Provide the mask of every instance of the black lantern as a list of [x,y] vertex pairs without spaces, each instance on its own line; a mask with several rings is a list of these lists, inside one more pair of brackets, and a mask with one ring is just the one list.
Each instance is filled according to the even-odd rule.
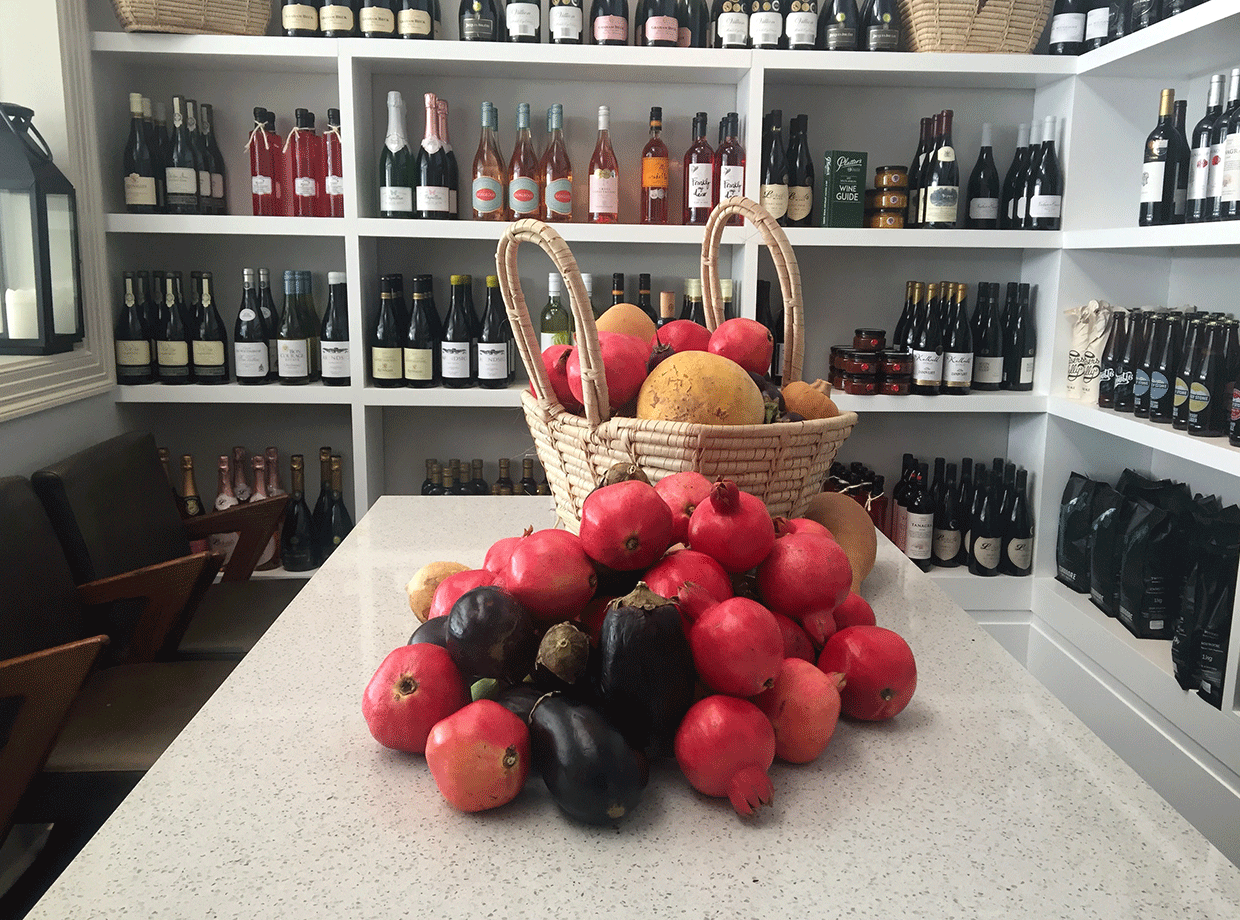
[[69,351],[84,336],[75,189],[55,165],[49,147],[32,123],[33,110],[17,105],[0,102],[0,308],[0,355],[47,355]]

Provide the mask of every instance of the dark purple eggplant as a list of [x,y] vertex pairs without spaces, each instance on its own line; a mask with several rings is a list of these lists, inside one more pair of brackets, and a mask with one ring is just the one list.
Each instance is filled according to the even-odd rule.
[[551,626],[543,636],[536,655],[533,673],[533,680],[536,686],[549,690],[568,690],[587,680],[590,651],[590,639],[585,633],[570,622],[561,622]]
[[546,694],[531,684],[522,683],[501,690],[494,696],[494,700],[528,723],[532,711],[537,701]]
[[750,371],[749,375],[762,392],[765,406],[765,421],[769,423],[780,419],[786,412],[786,406],[781,389],[768,378]]
[[446,649],[447,645],[447,636],[448,616],[438,616],[429,619],[418,627],[410,637],[408,645],[424,643],[437,645]]
[[514,683],[520,682],[532,670],[539,640],[533,618],[525,608],[511,596],[493,586],[484,586],[467,591],[454,603],[448,616],[446,648],[462,673],[483,677],[491,677]]

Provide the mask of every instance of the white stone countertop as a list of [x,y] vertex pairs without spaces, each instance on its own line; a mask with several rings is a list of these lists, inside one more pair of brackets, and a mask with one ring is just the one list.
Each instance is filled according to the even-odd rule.
[[774,765],[775,804],[757,820],[740,819],[725,801],[694,793],[671,760],[656,765],[642,802],[619,828],[582,827],[561,816],[536,773],[513,804],[472,816],[455,812],[440,798],[422,757],[384,750],[370,736],[361,714],[362,690],[381,659],[413,631],[403,585],[424,562],[446,558],[477,566],[493,540],[553,521],[549,498],[381,498],[32,912],[40,920],[105,917],[355,920],[362,918],[692,918],[696,920],[808,920],[812,918],[1077,918],[1233,920],[1240,916],[1240,872],[886,540],[863,590],[882,624],[902,633],[916,654],[920,682],[909,708],[886,724],[842,722],[827,750],[812,766]]

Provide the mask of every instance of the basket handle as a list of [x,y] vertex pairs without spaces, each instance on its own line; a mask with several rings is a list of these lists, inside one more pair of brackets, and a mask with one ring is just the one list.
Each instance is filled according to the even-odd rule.
[[719,280],[717,259],[721,237],[730,217],[739,214],[755,225],[762,234],[775,266],[784,300],[784,357],[782,378],[785,383],[802,379],[804,315],[799,267],[794,253],[783,230],[761,205],[742,195],[724,200],[712,210],[707,221],[701,256],[704,304],[708,327],[712,332],[723,321],[722,296]]
[[567,244],[554,228],[542,221],[526,218],[510,224],[500,238],[495,257],[500,287],[517,346],[539,400],[563,408],[556,397],[542,359],[542,352],[522,290],[517,265],[517,250],[521,242],[534,242],[550,257],[566,283],[574,326],[575,343],[580,362],[586,418],[592,428],[609,419],[609,398],[593,313],[577,263]]

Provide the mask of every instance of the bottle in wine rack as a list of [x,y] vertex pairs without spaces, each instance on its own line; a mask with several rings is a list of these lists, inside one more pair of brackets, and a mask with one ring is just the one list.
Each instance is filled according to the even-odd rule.
[[929,571],[932,566],[932,560],[935,524],[935,507],[925,486],[927,471],[927,464],[921,462],[916,468],[906,495],[905,528],[905,553],[911,561],[924,571]]
[[153,381],[151,337],[142,313],[135,289],[134,273],[122,272],[122,303],[114,328],[114,337],[116,353],[117,382],[121,384],[145,384]]
[[952,110],[944,110],[940,115],[940,126],[939,138],[925,183],[925,202],[924,227],[931,229],[950,229],[956,226],[959,195],[959,172],[952,140]]
[[193,460],[191,455],[181,455],[180,462],[182,474],[182,483],[181,494],[179,502],[184,516],[191,517],[199,516],[205,513],[205,509],[197,489],[194,477]]
[[1218,220],[1223,218],[1223,206],[1222,197],[1224,188],[1226,145],[1229,118],[1240,109],[1240,67],[1232,69],[1228,82],[1227,104],[1215,120],[1209,132],[1210,155],[1209,196],[1206,205],[1206,220]]
[[476,381],[471,364],[474,319],[472,315],[472,297],[469,290],[472,286],[472,278],[469,274],[451,275],[450,282],[451,287],[449,308],[440,343],[440,370],[442,385],[449,388],[475,387]]
[[211,384],[227,383],[230,377],[227,333],[214,300],[212,274],[204,271],[201,278],[202,287],[200,319],[193,332],[191,357],[193,378],[196,383]]
[[530,108],[528,103],[519,103],[517,107],[516,124],[516,138],[513,151],[508,167],[507,178],[508,190],[506,219],[511,221],[526,217],[538,216],[540,209],[540,162],[532,141],[530,129]]
[[[1100,362],[1098,393],[1097,405],[1101,408],[1114,408],[1116,379],[1128,331],[1128,311],[1118,308],[1113,310],[1111,326]],[[1173,386],[1175,392],[1174,405],[1178,406],[1180,401],[1179,393],[1181,381],[1177,378]]]
[[711,13],[711,46],[715,48],[724,48],[743,49],[748,47],[749,29],[749,7],[748,0],[714,0]]
[[328,108],[327,113],[327,126],[322,139],[322,147],[324,154],[323,193],[323,216],[336,217],[344,217],[344,204],[345,186],[343,174],[342,149],[340,130],[340,113],[338,108]]
[[225,171],[222,153],[219,148],[215,135],[213,106],[204,103],[200,106],[199,121],[201,136],[200,146],[204,155],[204,162],[210,177],[209,194],[209,209],[206,213],[219,214],[227,214]]
[[645,224],[668,224],[669,151],[662,137],[662,107],[655,106],[650,109],[649,127],[650,137],[642,152],[642,174],[640,223]]
[[1082,49],[1082,53],[1097,49],[1107,44],[1110,18],[1110,0],[1089,0]]
[[610,110],[608,106],[598,106],[598,134],[595,148],[589,164],[588,175],[588,207],[587,218],[590,223],[616,223],[619,219],[619,170],[610,135]]
[[310,332],[305,326],[302,313],[297,304],[297,279],[295,270],[285,270],[284,275],[284,307],[277,335],[277,375],[280,383],[287,385],[298,385],[310,383]]
[[1128,28],[1130,32],[1141,30],[1157,23],[1162,17],[1162,8],[1163,0],[1131,0],[1129,5]]
[[943,343],[943,380],[940,393],[955,395],[967,395],[970,391],[973,375],[974,352],[971,332],[967,319],[967,286],[958,282],[948,287],[954,288],[949,305]]
[[956,463],[947,463],[943,486],[935,506],[935,517],[932,550],[932,562],[937,567],[958,567],[961,563],[961,549],[963,541],[963,526],[960,513],[958,488],[956,480],[957,467]]
[[1055,116],[1046,116],[1043,122],[1041,147],[1031,167],[1027,190],[1024,229],[1035,230],[1059,230],[1061,223],[1062,197],[1062,177],[1055,145],[1056,121]]
[[425,125],[424,137],[416,157],[413,173],[416,184],[414,192],[414,215],[422,219],[448,219],[451,212],[450,164],[439,133],[438,97],[433,93],[425,93],[424,97]]
[[686,278],[685,283],[685,311],[688,316],[681,316],[703,326],[707,326],[705,314],[701,280],[697,278]]
[[817,47],[830,51],[852,51],[858,49],[858,10],[855,0],[823,0],[823,10],[819,18]]
[[1052,13],[1048,50],[1049,55],[1078,55],[1082,52],[1085,39],[1087,17],[1091,0],[1055,0]]
[[906,289],[903,307],[893,331],[892,338],[892,349],[901,350],[908,347],[911,327],[914,315],[915,305],[914,295],[918,282],[906,281]]
[[873,52],[884,51],[898,51],[900,44],[900,32],[895,0],[868,0],[863,7],[863,14],[860,18],[862,33],[859,43],[860,50]]
[[253,214],[257,216],[272,216],[277,214],[275,186],[275,159],[278,148],[271,144],[264,128],[267,111],[262,107],[254,107],[254,126],[247,141],[247,150],[249,155]]
[[438,123],[438,136],[441,142],[446,164],[446,179],[448,191],[448,208],[447,217],[454,220],[459,218],[458,203],[459,181],[459,166],[450,139],[448,124],[449,109],[447,101],[438,97],[436,103]]
[[199,128],[197,101],[187,98],[184,103],[185,107],[185,126],[188,132],[197,182],[198,214],[211,214],[211,176],[202,144],[202,137]]
[[660,315],[656,323],[656,327],[662,327],[677,319],[674,291],[661,291],[660,296]]
[[[742,196],[744,192],[744,180],[746,156],[745,150],[739,139],[739,114],[734,112],[728,112],[723,119],[723,141],[715,152],[714,163],[714,205],[731,198]],[[738,215],[733,215],[728,221],[729,225],[741,226],[742,218]]]
[[280,326],[280,315],[276,307],[271,289],[269,272],[267,268],[258,268],[258,290],[259,312],[265,326],[269,350],[268,360],[269,378],[273,380],[278,379],[278,334]]
[[422,483],[420,489],[420,495],[429,495],[434,494],[435,489],[438,488],[441,482],[441,473],[439,464],[434,458],[428,458],[425,460],[426,468],[426,477]]
[[402,39],[417,40],[431,40],[439,38],[440,28],[440,10],[438,0],[396,0],[394,7],[396,14],[396,32]]
[[154,105],[155,116],[152,116],[152,104],[148,98],[143,97],[143,116],[147,130],[147,142],[151,157],[156,190],[156,213],[166,213],[167,207],[165,181],[165,170],[168,140],[165,105],[161,102]]
[[905,226],[909,228],[920,227],[921,205],[921,184],[927,158],[933,146],[933,118],[923,117],[920,121],[920,130],[919,143],[908,171],[908,187],[909,203]]
[[460,0],[458,17],[459,21],[459,38],[463,41],[479,41],[494,42],[503,40],[503,17],[499,12],[495,0]]
[[943,353],[941,328],[937,319],[937,309],[933,306],[940,295],[938,283],[930,283],[927,288],[926,307],[919,315],[911,336],[911,346],[913,361],[913,378],[910,391],[915,394],[936,395],[942,384]]
[[1189,391],[1190,382],[1199,369],[1207,335],[1206,322],[1204,318],[1195,317],[1189,321],[1180,363],[1174,383],[1175,395],[1173,400],[1172,427],[1182,431],[1187,430]]
[[625,302],[625,277],[624,273],[613,273],[612,278],[612,289],[611,306]]
[[540,345],[543,350],[553,345],[571,345],[573,341],[573,326],[572,317],[561,303],[562,281],[558,272],[551,272],[548,276],[549,299],[540,316]]
[[781,136],[782,122],[782,110],[775,109],[766,118],[767,123],[763,148],[761,186],[761,203],[768,213],[782,226],[787,226],[788,190],[788,179],[786,155]]
[[400,5],[399,0],[362,0],[358,15],[360,32],[364,38],[396,38],[396,12]]
[[1211,132],[1223,110],[1224,75],[1216,74],[1211,77],[1205,114],[1194,128],[1191,139],[1189,184],[1186,209],[1186,222],[1201,222],[1209,219],[1211,155],[1210,136]]
[[327,272],[328,300],[320,330],[320,362],[322,383],[329,386],[348,386],[351,381],[350,351],[348,327],[347,288],[345,272]]
[[981,145],[976,163],[969,179],[965,227],[971,229],[997,229],[999,225],[999,214],[1001,189],[992,149],[990,123],[983,123]]
[[1223,392],[1226,372],[1225,356],[1227,329],[1221,322],[1208,321],[1203,332],[1204,342],[1189,384],[1187,423],[1187,430],[1190,435],[1202,437],[1222,437],[1228,435],[1228,426],[1223,410],[1231,405],[1224,406]]
[[192,382],[189,349],[189,331],[179,304],[176,289],[176,278],[168,274],[164,279],[164,297],[159,316],[160,320],[155,334],[158,378],[162,384],[186,384]]
[[131,119],[129,136],[123,154],[124,182],[124,195],[126,210],[131,213],[156,213],[158,209],[158,199],[154,158],[143,119],[143,99],[141,94],[131,93],[129,99]]
[[1029,508],[1027,493],[1028,487],[1028,473],[1024,468],[1016,471],[1014,493],[1011,510],[1004,520],[1003,551],[1000,559],[999,570],[1001,574],[1016,576],[1026,576],[1031,574],[1034,531],[1032,517]]
[[510,475],[510,462],[508,458],[499,458],[498,463],[499,475],[493,487],[493,494],[504,495],[515,495],[515,487]]
[[704,48],[710,46],[710,10],[705,0],[677,0],[676,12],[678,27],[677,46],[682,47]]
[[474,219],[500,221],[505,220],[504,167],[496,137],[497,113],[491,102],[483,102],[481,109],[481,130],[479,142],[472,167],[472,210]]
[[400,92],[392,91],[387,95],[388,124],[379,165],[379,212],[381,217],[413,217],[413,188],[416,182],[415,158],[409,147],[405,129],[404,105]]
[[657,322],[657,316],[655,313],[652,302],[651,283],[651,277],[649,273],[639,273],[638,296],[635,304],[649,317]]
[[[222,512],[243,502],[235,493],[232,484],[232,463],[228,455],[219,455],[217,467],[217,493],[213,503],[213,509],[217,512]],[[229,533],[214,533],[208,536],[208,545],[211,551],[222,554],[226,564],[236,547],[239,537],[237,532]]]
[[405,384],[403,347],[405,342],[400,320],[401,309],[397,305],[397,294],[390,278],[384,275],[380,283],[380,303],[369,336],[369,347],[372,381],[375,387],[394,388]]
[[629,15],[628,0],[593,0],[590,27],[593,45],[629,45]]
[[470,464],[470,469],[471,477],[468,483],[469,493],[475,495],[487,495],[491,492],[490,487],[484,477],[484,465],[482,459],[474,458]]
[[186,123],[186,100],[180,96],[174,96],[172,100],[173,113],[172,126],[172,139],[165,169],[165,185],[169,214],[195,214],[199,212],[197,168],[193,141]]
[[1139,226],[1163,225],[1171,223],[1174,217],[1176,185],[1176,170],[1175,155],[1178,150],[1177,140],[1173,122],[1174,106],[1174,89],[1163,89],[1160,95],[1159,115],[1157,124],[1146,140],[1141,180]]
[[704,225],[713,206],[714,200],[713,178],[714,174],[714,152],[706,137],[708,113],[698,111],[693,119],[693,141],[685,154],[683,166],[683,197],[684,203],[683,224],[688,225]]
[[320,477],[320,489],[311,516],[312,552],[316,567],[321,564],[326,556],[326,527],[332,499],[331,492],[331,466],[332,456],[330,447],[324,446],[319,449]]
[[318,35],[320,30],[318,4],[313,0],[281,0],[281,27],[285,36],[294,37],[313,37]]
[[540,218],[549,222],[571,222],[573,210],[573,192],[572,169],[563,135],[563,104],[555,103],[548,109],[547,126],[549,137],[548,145],[539,165],[539,187],[541,201]]
[[255,273],[253,269],[243,269],[243,293],[234,330],[234,359],[237,379],[240,384],[265,384],[270,378],[269,355],[269,334],[260,314],[258,296],[255,287]]
[[977,312],[981,317],[976,326],[977,335],[974,341],[974,352],[972,388],[981,391],[996,391],[1002,388],[1003,348],[1003,331],[998,308],[998,284],[988,284],[984,302],[981,292],[978,296]]
[[318,11],[318,23],[321,34],[328,38],[337,38],[354,37],[358,35],[357,20],[354,7],[360,6],[353,0],[323,0]]
[[554,44],[584,44],[584,0],[548,0],[548,8],[547,21],[549,41]]
[[787,226],[811,226],[813,210],[813,190],[814,180],[813,157],[810,150],[807,134],[807,115],[801,114],[794,117],[790,124],[790,134],[787,158],[788,194]]
[[1135,391],[1137,371],[1146,346],[1146,324],[1150,314],[1143,310],[1134,310],[1129,312],[1129,326],[1122,356],[1116,367],[1113,407],[1115,411],[1133,413],[1135,406]]
[[486,277],[487,293],[477,346],[478,386],[488,389],[499,389],[508,385],[509,357],[511,347],[511,331],[506,329],[503,321],[505,313],[497,275],[490,275]]
[[1000,204],[999,229],[1020,229],[1021,218],[1018,214],[1019,209],[1023,207],[1023,192],[1027,176],[1030,152],[1030,131],[1028,125],[1022,123],[1018,128],[1018,137],[1016,150],[1011,164],[1004,180]]
[[404,335],[402,344],[403,374],[405,385],[414,388],[428,388],[438,384],[440,377],[439,369],[440,363],[438,334],[431,318],[432,314],[437,315],[433,297],[433,287],[428,276],[416,275],[412,280],[412,301],[409,321]]
[[1149,418],[1152,422],[1170,424],[1174,416],[1176,389],[1175,384],[1183,347],[1183,328],[1177,316],[1168,316],[1159,328],[1149,367]]
[[518,484],[522,494],[531,495],[537,495],[537,484],[533,474],[533,458],[522,458],[522,476]]
[[1000,477],[979,464],[976,468],[977,480],[974,502],[974,512],[970,522],[969,539],[970,543],[968,569],[971,574],[986,577],[997,575],[1002,551],[1004,526],[1000,516],[1002,496],[1002,485]]
[[1032,390],[1036,349],[1036,330],[1030,305],[1030,285],[1022,282],[1018,287],[1017,309],[1013,317],[1004,350],[1004,388],[1019,391]]
[[745,0],[748,4],[750,45],[755,49],[777,49],[780,45],[783,33],[782,4],[788,0]]
[[637,10],[634,24],[635,44],[650,47],[675,47],[679,37],[679,25],[677,17],[677,0],[638,0]]
[[790,0],[784,19],[784,30],[787,40],[787,47],[791,50],[814,50],[817,46],[819,18],[819,0]]
[[296,453],[290,459],[291,493],[281,530],[280,552],[284,568],[290,572],[309,571],[315,567],[311,521],[311,513],[305,501],[305,482],[304,457]]

